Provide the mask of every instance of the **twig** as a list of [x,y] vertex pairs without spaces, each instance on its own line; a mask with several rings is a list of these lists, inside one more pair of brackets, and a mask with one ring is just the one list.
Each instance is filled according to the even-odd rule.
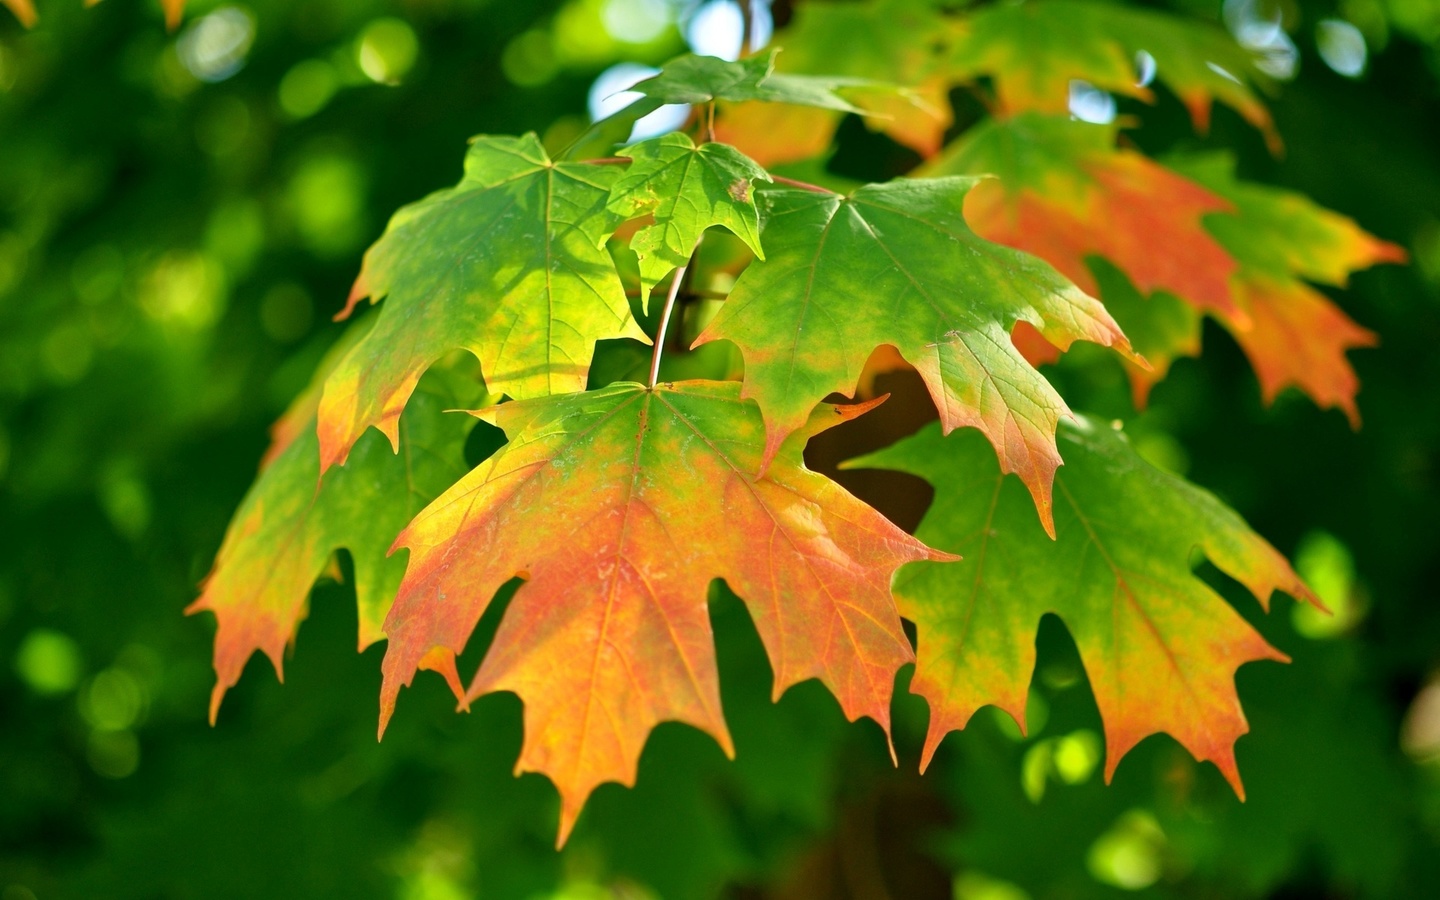
[[743,58],[749,56],[753,50],[752,46],[754,33],[754,10],[753,6],[754,0],[736,0],[741,12],[742,20],[741,43],[739,56]]

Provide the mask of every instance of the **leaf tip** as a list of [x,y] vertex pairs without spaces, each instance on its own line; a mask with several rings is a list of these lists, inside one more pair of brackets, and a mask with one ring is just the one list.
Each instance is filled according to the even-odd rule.
[[1246,793],[1233,752],[1233,746],[1228,746],[1221,751],[1210,761],[1215,764],[1234,791],[1238,799],[1243,803],[1246,799]]
[[348,319],[360,302],[370,296],[371,291],[364,271],[362,271],[353,284],[344,307],[334,315],[333,320],[338,322]]
[[209,725],[213,728],[217,723],[219,711],[228,688],[224,681],[217,678],[217,680],[212,690],[209,707],[208,719]]

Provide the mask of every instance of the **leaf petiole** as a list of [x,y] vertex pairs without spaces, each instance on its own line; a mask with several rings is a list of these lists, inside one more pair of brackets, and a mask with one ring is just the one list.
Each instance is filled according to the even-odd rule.
[[661,314],[654,341],[647,387],[653,389],[657,384],[660,363],[669,323],[685,274],[692,263],[703,239],[703,235],[696,242],[689,259],[686,264],[676,269],[672,278]]

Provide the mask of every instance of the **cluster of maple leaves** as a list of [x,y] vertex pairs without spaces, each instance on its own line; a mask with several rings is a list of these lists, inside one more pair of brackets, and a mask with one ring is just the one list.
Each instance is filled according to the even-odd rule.
[[[384,300],[349,331],[287,414],[194,606],[218,617],[212,716],[256,649],[280,668],[316,581],[343,547],[352,556],[362,647],[385,638],[380,730],[419,669],[442,673],[463,705],[490,691],[513,691],[524,701],[525,737],[517,770],[545,773],[560,789],[562,842],[596,785],[632,781],[647,734],[661,721],[689,722],[733,752],[722,709],[706,596],[716,578],[745,600],[773,665],[775,696],[804,679],[821,679],[851,719],[867,715],[887,730],[895,674],[908,663],[932,713],[923,757],[987,703],[1023,721],[1040,616],[1056,612],[1075,637],[1105,725],[1107,775],[1140,739],[1164,730],[1241,789],[1232,745],[1247,728],[1233,682],[1238,665],[1281,656],[1190,568],[1195,547],[1265,604],[1275,589],[1315,602],[1283,557],[1210,494],[1144,462],[1112,425],[1073,412],[1037,368],[1081,339],[1113,348],[1129,370],[1138,404],[1175,358],[1198,353],[1201,316],[1214,316],[1249,354],[1267,399],[1290,384],[1358,419],[1346,350],[1375,340],[1308,283],[1343,285],[1349,272],[1403,254],[1301,196],[1235,180],[1230,159],[1215,154],[1156,161],[1123,146],[1117,127],[1072,121],[1065,113],[1071,79],[1147,100],[1157,78],[1205,125],[1212,99],[1232,106],[1276,143],[1253,61],[1219,29],[1150,12],[1076,0],[1037,0],[951,16],[926,0],[804,5],[772,50],[735,63],[686,55],[635,88],[642,97],[553,159],[535,136],[475,138],[460,183],[400,210],[370,251],[345,311]],[[909,471],[935,486],[935,502],[913,537],[803,463],[808,438],[873,406],[826,404],[831,394],[851,395],[879,360],[916,369],[939,411],[933,427],[852,464]],[[927,159],[911,176],[840,193],[770,171],[825,154],[841,117],[854,113]],[[743,359],[743,377],[661,382],[655,377],[676,297],[704,266],[721,303],[692,343],[732,342]],[[649,381],[594,382],[597,341],[655,342]],[[464,683],[455,664],[496,593],[518,577],[521,583],[477,672]],[[985,77],[994,115],[946,146],[949,90]],[[640,141],[606,157],[642,115],[671,102],[696,106],[692,130]],[[471,470],[463,453],[473,417],[499,427],[508,443]],[[638,323],[664,295],[655,338]],[[725,241],[729,250],[707,261],[704,245]],[[902,629],[902,617],[916,624],[918,653]]]

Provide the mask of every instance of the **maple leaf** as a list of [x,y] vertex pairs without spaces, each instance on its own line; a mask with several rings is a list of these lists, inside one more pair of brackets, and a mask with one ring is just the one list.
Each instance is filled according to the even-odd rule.
[[1004,476],[983,443],[968,433],[945,438],[933,426],[891,447],[846,465],[896,469],[927,479],[936,489],[935,501],[916,534],[930,545],[965,555],[965,562],[944,568],[919,563],[901,570],[894,587],[902,614],[917,624],[919,650],[912,691],[926,698],[932,712],[921,764],[926,766],[945,735],[964,726],[980,705],[996,704],[1024,727],[1027,690],[1035,665],[1035,631],[1043,614],[1056,613],[1075,638],[1105,726],[1107,781],[1123,755],[1145,737],[1162,731],[1171,734],[1198,759],[1213,761],[1243,798],[1232,745],[1248,729],[1234,686],[1234,671],[1245,662],[1263,659],[1287,660],[1191,570],[1191,552],[1198,547],[1216,566],[1246,586],[1266,608],[1275,589],[1319,605],[1282,556],[1212,495],[1143,461],[1116,430],[1088,416],[1060,426],[1065,465],[1058,474],[1055,541],[1036,528],[1020,485]]
[[619,154],[633,161],[623,176],[611,186],[609,208],[627,219],[649,213],[655,222],[638,229],[629,242],[638,257],[642,301],[647,303],[650,290],[671,271],[687,264],[703,232],[712,225],[724,226],[742,240],[757,257],[763,258],[758,232],[759,226],[753,195],[756,183],[770,180],[770,176],[754,162],[730,146],[710,142],[697,147],[687,135],[672,133],[628,147]]
[[[422,381],[399,427],[403,451],[398,457],[377,433],[360,440],[345,465],[320,476],[315,420],[323,374],[301,395],[277,424],[264,467],[233,518],[200,597],[187,609],[187,614],[209,609],[218,619],[213,662],[217,676],[209,715],[214,722],[225,692],[237,682],[249,657],[258,650],[266,653],[283,681],[282,658],[307,612],[310,589],[339,549],[350,551],[359,615],[359,648],[363,649],[383,636],[381,626],[405,570],[403,557],[386,557],[395,536],[414,515],[467,470],[462,449],[474,422],[468,416],[443,414],[444,409],[474,404],[484,394],[477,380],[438,366]],[[356,343],[352,337],[337,349]]]
[[[785,50],[776,57],[776,69],[782,73],[808,75],[840,75],[873,82],[894,82],[907,86],[905,93],[889,91],[867,99],[866,108],[873,113],[866,125],[929,157],[939,150],[952,119],[948,94],[951,78],[942,66],[943,55],[958,28],[954,19],[937,14],[928,0],[871,0],[865,3],[800,5],[792,22],[772,38],[772,45]],[[738,146],[768,166],[817,156],[829,146],[843,113],[830,110],[783,107],[763,102],[721,106],[716,135]],[[865,41],[855,41],[856,34],[865,34]]]
[[1154,62],[1154,76],[1183,100],[1198,130],[1207,130],[1213,100],[1228,104],[1264,133],[1273,148],[1280,146],[1270,115],[1251,87],[1269,83],[1256,64],[1256,57],[1219,28],[1209,23],[1140,8],[1076,0],[1042,0],[1035,2],[991,5],[967,17],[951,54],[954,76],[970,79],[983,75],[992,78],[1000,108],[1007,116],[1030,111],[1057,114],[1068,112],[1071,81],[1081,79],[1100,89],[1153,102],[1153,93],[1143,84],[1135,62],[1142,51]]
[[711,734],[728,754],[733,751],[721,708],[706,599],[709,582],[720,577],[745,600],[773,665],[775,697],[802,679],[818,678],[835,694],[848,718],[870,716],[888,732],[893,676],[913,656],[889,591],[893,571],[908,560],[950,558],[925,547],[828,479],[803,468],[804,439],[874,406],[820,407],[758,480],[765,430],[758,411],[733,382],[684,382],[652,388],[622,383],[592,392],[510,403],[478,414],[505,430],[510,442],[419,514],[395,542],[410,551],[410,565],[384,628],[390,639],[383,665],[381,731],[390,718],[398,692],[423,664],[440,669],[457,685],[454,662],[496,591],[512,577],[524,578],[462,703],[492,691],[513,690],[525,703],[525,740],[516,770],[548,774],[562,796],[559,842],[563,843],[589,793],[606,780],[631,785],[646,736],[659,721],[684,721]]
[[342,460],[369,425],[379,427],[398,447],[397,421],[416,382],[430,364],[455,349],[467,349],[479,359],[489,391],[518,399],[583,389],[596,340],[627,337],[649,342],[631,314],[622,283],[603,244],[623,218],[608,208],[610,188],[622,173],[614,166],[550,161],[534,133],[521,137],[478,137],[472,142],[461,183],[397,211],[382,237],[369,251],[342,318],[367,296],[374,302],[386,297],[373,330],[342,360],[326,382],[318,419],[322,471]]
[[1239,182],[1233,176],[1234,162],[1227,154],[1206,154],[1173,160],[1170,165],[1227,200],[1234,208],[1233,214],[1208,216],[1205,225],[1240,265],[1234,280],[1235,294],[1243,317],[1218,316],[1247,354],[1258,376],[1265,401],[1270,403],[1283,387],[1295,384],[1323,407],[1340,407],[1356,428],[1360,417],[1354,401],[1359,381],[1344,355],[1349,348],[1375,346],[1376,335],[1355,323],[1322,294],[1306,284],[1306,280],[1343,288],[1351,272],[1380,263],[1405,262],[1404,249],[1366,233],[1352,220],[1319,206],[1304,196],[1268,186]]
[[1043,522],[1049,523],[1053,472],[1060,461],[1053,438],[1056,421],[1069,412],[1062,398],[1015,350],[1008,335],[1018,321],[1030,322],[1058,347],[1084,338],[1129,353],[1129,344],[1099,302],[1076,288],[1042,261],[976,237],[961,214],[966,195],[979,178],[905,179],[862,188],[846,196],[821,191],[768,189],[762,192],[766,261],[753,263],[740,277],[723,308],[695,343],[727,338],[739,346],[745,358],[745,396],[758,400],[767,425],[767,457],[806,421],[816,403],[835,391],[853,395],[868,357],[877,346],[891,344],[923,377],[947,431],[964,425],[980,428],[993,443],[1005,470],[1019,474],[1033,494]]
[[1090,294],[1099,292],[1086,258],[1098,255],[1117,265],[1145,294],[1163,289],[1200,307],[1244,320],[1229,282],[1238,264],[1205,228],[1204,215],[1230,209],[1229,202],[1137,152],[1115,148],[1117,127],[1031,114],[980,125],[922,170],[924,174],[995,174],[999,180],[978,186],[966,206],[967,219],[982,237],[1041,256]]

